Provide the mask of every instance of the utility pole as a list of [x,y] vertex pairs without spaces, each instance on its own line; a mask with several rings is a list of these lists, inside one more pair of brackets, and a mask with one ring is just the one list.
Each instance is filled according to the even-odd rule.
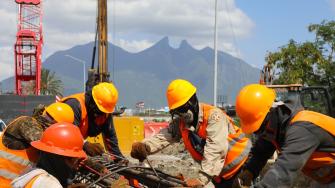
[[214,33],[214,57],[215,55],[214,60],[214,106],[217,106],[217,41],[218,37],[217,30],[217,0],[215,0],[215,16]]

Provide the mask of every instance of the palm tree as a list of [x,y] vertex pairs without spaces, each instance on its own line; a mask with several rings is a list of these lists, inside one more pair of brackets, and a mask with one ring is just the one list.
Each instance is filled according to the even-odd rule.
[[57,95],[62,96],[63,90],[63,85],[62,81],[58,79],[55,75],[55,72],[51,72],[50,70],[46,69],[42,69],[41,76],[41,95]]

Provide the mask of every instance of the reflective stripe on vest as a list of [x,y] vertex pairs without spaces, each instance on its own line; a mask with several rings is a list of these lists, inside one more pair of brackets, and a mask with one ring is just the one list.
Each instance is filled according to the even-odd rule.
[[[5,178],[9,180],[13,180],[19,176],[19,174],[13,173],[5,169],[0,169],[0,176]],[[9,182],[10,184],[10,181]]]
[[79,127],[83,137],[86,139],[88,135],[88,120],[87,111],[85,103],[85,93],[79,93],[61,99],[60,101],[63,102],[69,99],[76,99],[80,103],[81,111],[81,121]]
[[23,166],[26,166],[30,164],[31,163],[30,161],[23,158],[19,156],[9,153],[0,150],[0,158],[6,159],[15,163],[19,164]]
[[30,148],[25,149],[21,150],[15,150],[9,149],[3,145],[2,140],[3,142],[3,136],[5,135],[1,135],[0,138],[0,184],[4,187],[10,187],[10,182],[17,177],[26,169],[28,165],[32,164],[33,163],[28,160],[30,159],[34,161],[37,157],[37,154],[34,149]]
[[[221,172],[220,176],[226,179],[228,179],[235,175],[239,170],[247,159],[251,146],[251,142],[242,132],[239,128],[235,126],[230,118],[228,119],[234,128],[235,128],[236,132],[235,134],[229,134],[227,140],[228,138],[228,148],[227,155],[223,157],[225,157],[225,163]],[[183,141],[184,141],[185,147],[190,153],[193,158],[197,161],[203,160],[203,155],[196,151],[191,142],[189,138],[189,131],[186,127],[184,122],[180,121],[179,127],[180,129]],[[206,130],[208,122],[209,114],[210,110],[214,109],[215,107],[205,104],[201,104],[202,109],[204,114],[203,121],[199,126],[197,134],[203,139],[206,139],[207,134]],[[230,116],[224,114],[227,118]]]
[[[335,153],[314,151],[306,163],[302,170],[305,174],[318,182],[325,184],[335,181]],[[311,111],[304,110],[297,113],[294,117],[290,122],[291,125],[296,122],[309,122],[323,129],[335,137],[335,119],[326,115]]]
[[[247,158],[250,150],[252,146],[252,145],[249,139],[247,142],[247,145],[239,156],[235,158],[232,162],[227,165],[224,165],[223,170],[222,168],[222,173],[224,174],[228,172],[231,169],[237,165],[241,163],[243,164]],[[229,142],[228,151],[227,153],[229,153],[231,149],[235,144],[239,142],[244,138],[245,138],[245,134],[240,134],[238,138],[233,139],[233,141]]]

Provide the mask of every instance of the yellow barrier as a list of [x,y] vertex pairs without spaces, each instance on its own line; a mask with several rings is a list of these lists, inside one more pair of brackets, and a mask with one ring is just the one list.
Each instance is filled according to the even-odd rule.
[[[140,117],[133,116],[129,116],[127,117],[113,117],[114,123],[114,125],[118,139],[119,146],[122,153],[125,154],[129,154],[131,150],[132,143],[143,140],[144,138],[144,121],[139,118]],[[97,137],[88,137],[87,140],[88,141],[92,143],[99,143],[103,146],[104,146],[102,136],[100,133]]]

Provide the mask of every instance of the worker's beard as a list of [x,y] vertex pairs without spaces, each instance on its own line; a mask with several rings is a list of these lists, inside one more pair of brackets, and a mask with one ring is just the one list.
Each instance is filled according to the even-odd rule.
[[42,169],[46,171],[53,176],[60,182],[63,187],[67,187],[69,183],[74,176],[75,172],[75,170],[70,167],[66,164],[63,156],[58,155],[45,152],[41,152],[39,160],[37,162],[36,167]]

